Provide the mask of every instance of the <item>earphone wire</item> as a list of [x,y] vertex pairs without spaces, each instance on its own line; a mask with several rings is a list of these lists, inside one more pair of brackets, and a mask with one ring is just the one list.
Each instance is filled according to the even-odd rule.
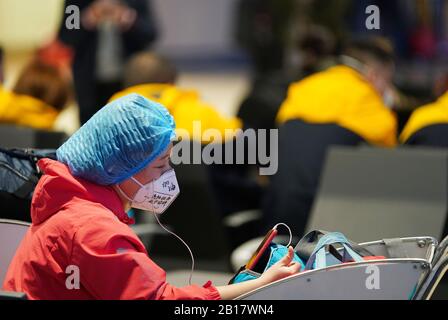
[[290,237],[289,240],[289,242],[286,247],[289,247],[291,245],[293,236],[292,237],[292,232],[290,228],[287,224],[283,223],[277,223],[274,227],[274,229],[277,229],[277,226],[282,225],[286,227],[288,229]]
[[190,248],[186,242],[179,236],[165,227],[160,221],[157,214],[154,214],[155,217],[159,225],[167,232],[179,239],[187,248],[190,254],[192,263],[191,270],[188,283],[189,283],[190,286],[192,283],[192,278],[194,270],[195,262],[193,254]]

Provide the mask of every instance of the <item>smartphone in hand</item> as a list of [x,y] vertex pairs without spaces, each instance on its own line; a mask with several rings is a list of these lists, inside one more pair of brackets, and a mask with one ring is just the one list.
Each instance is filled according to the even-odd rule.
[[278,233],[276,228],[272,228],[266,235],[263,240],[255,251],[252,256],[247,263],[245,267],[247,269],[253,270],[255,266],[277,234]]

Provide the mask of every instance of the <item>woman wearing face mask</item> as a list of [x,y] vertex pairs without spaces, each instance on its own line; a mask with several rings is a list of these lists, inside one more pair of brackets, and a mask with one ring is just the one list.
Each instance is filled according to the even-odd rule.
[[4,290],[25,292],[30,299],[231,299],[265,284],[296,273],[300,265],[292,262],[293,250],[289,248],[289,254],[257,279],[234,285],[215,287],[209,282],[203,286],[192,285],[179,288],[166,283],[165,272],[151,260],[144,246],[129,226],[132,222],[125,212],[132,207],[144,209],[158,214],[163,212],[177,196],[179,189],[174,173],[169,164],[169,157],[175,135],[173,118],[162,105],[150,101],[139,95],[131,94],[109,104],[99,111],[64,144],[57,151],[58,161],[43,158],[38,164],[43,173],[34,193],[31,210],[32,224],[17,251],[7,273],[3,286]]

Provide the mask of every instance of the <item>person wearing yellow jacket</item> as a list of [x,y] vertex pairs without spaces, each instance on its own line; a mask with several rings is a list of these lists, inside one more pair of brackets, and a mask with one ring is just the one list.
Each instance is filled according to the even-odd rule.
[[58,111],[54,108],[43,102],[30,96],[22,95],[17,95],[12,92],[6,90],[0,86],[0,123],[11,124],[22,126],[32,127],[38,129],[51,130],[58,115]]
[[125,67],[124,84],[126,88],[112,96],[110,102],[130,93],[137,93],[151,100],[158,102],[167,107],[168,110],[174,117],[177,129],[183,129],[187,131],[191,139],[205,143],[211,142],[206,138],[202,138],[202,133],[208,129],[215,129],[219,131],[222,137],[226,140],[234,136],[233,130],[242,128],[242,124],[240,119],[233,117],[226,117],[222,115],[214,108],[200,99],[199,95],[196,91],[181,89],[174,84],[176,79],[176,71],[169,61],[150,52],[142,52],[132,57]]
[[420,145],[437,146],[448,147],[448,92],[445,92],[438,100],[433,103],[417,108],[412,114],[405,126],[399,137],[400,141],[405,144]]
[[[287,98],[281,106],[277,116],[277,122],[281,124],[292,119],[300,119],[307,122],[320,124],[325,123],[332,123],[337,124],[357,134],[370,143],[375,145],[391,147],[396,145],[397,123],[395,114],[384,104],[382,95],[386,93],[386,88],[383,83],[387,82],[389,77],[387,69],[383,70],[375,70],[375,75],[359,60],[346,55],[343,59],[345,64],[332,67],[327,70],[311,76],[290,86]],[[378,81],[382,84],[377,85]]]
[[286,99],[282,104],[276,118],[279,125],[278,164],[278,171],[270,180],[263,204],[263,225],[271,225],[276,221],[285,222],[300,236],[305,230],[318,186],[322,168],[325,160],[328,148],[333,145],[342,145],[353,146],[366,142],[377,146],[392,147],[396,145],[397,120],[394,114],[386,105],[384,101],[391,84],[394,67],[394,62],[391,50],[377,40],[371,40],[354,42],[348,45],[340,58],[341,63],[324,71],[317,73],[290,85]]
[[37,129],[52,130],[55,122],[60,112],[66,105],[70,97],[70,86],[68,80],[63,77],[59,72],[56,67],[51,66],[37,60],[33,60],[22,72],[12,91],[7,90],[0,85],[0,123],[31,127]]

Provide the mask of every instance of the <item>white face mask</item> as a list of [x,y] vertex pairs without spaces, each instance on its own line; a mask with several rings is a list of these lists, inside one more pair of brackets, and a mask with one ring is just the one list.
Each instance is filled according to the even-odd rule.
[[134,208],[149,211],[153,213],[160,214],[164,212],[168,208],[178,195],[180,191],[174,169],[170,169],[164,173],[156,180],[150,182],[144,185],[133,177],[130,178],[141,187],[136,193],[133,199],[129,198],[117,184],[119,190],[131,203],[131,207]]

